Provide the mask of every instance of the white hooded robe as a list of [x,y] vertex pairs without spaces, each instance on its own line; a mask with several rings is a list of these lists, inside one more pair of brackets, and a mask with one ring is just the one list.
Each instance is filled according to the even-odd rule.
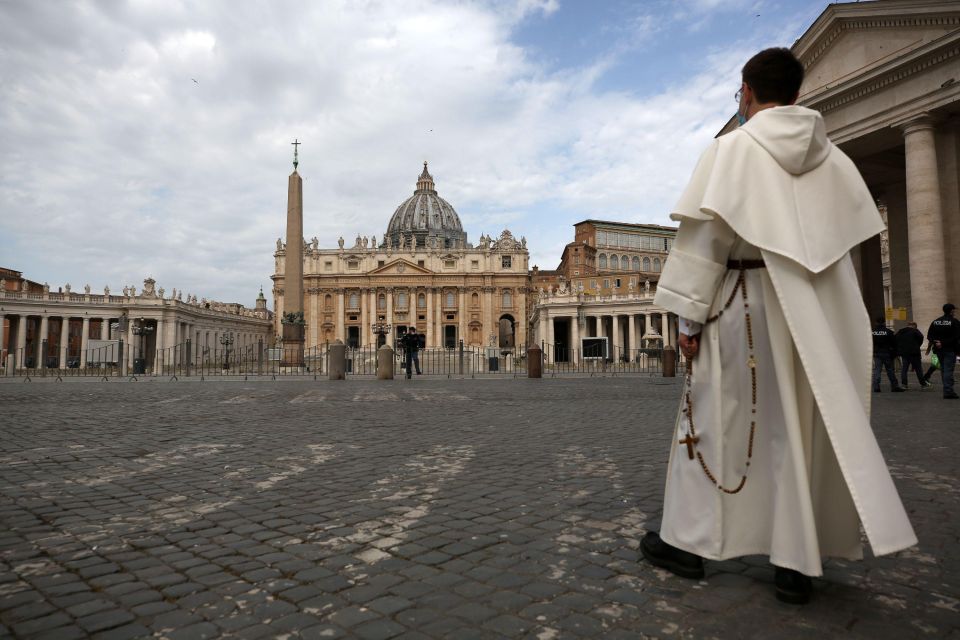
[[[671,218],[681,224],[653,302],[691,321],[703,323],[725,305],[740,273],[727,269],[727,259],[763,259],[767,267],[745,271],[758,375],[757,415],[753,418],[744,307],[739,293],[719,320],[703,325],[699,354],[693,362],[690,391],[699,452],[721,486],[735,488],[746,473],[744,488],[734,495],[720,491],[680,441],[690,430],[681,405],[668,467],[661,538],[673,545],[712,560],[755,554],[769,555],[773,564],[813,576],[822,575],[821,557],[862,558],[859,524],[863,526],[874,553],[881,556],[916,544],[916,539],[869,424],[872,346],[869,320],[848,251],[884,228],[875,204],[853,162],[827,139],[821,115],[804,107],[788,106],[762,110],[741,128],[714,141],[702,157]],[[746,464],[751,419],[757,423],[750,466]]]

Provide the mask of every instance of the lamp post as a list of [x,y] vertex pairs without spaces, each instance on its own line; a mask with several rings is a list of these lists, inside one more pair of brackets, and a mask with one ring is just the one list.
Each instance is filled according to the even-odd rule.
[[234,342],[234,337],[232,332],[220,336],[219,341],[223,348],[224,355],[223,370],[229,370],[229,355],[232,350]]
[[[391,324],[379,321],[375,321],[371,326],[373,333],[378,336],[377,341],[377,349],[385,340],[385,336],[391,332]],[[383,336],[383,340],[381,340],[380,336]]]

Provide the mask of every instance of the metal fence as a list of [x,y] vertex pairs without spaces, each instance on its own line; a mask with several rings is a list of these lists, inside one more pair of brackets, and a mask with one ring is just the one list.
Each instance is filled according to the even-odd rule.
[[[143,377],[178,379],[232,377],[250,378],[311,377],[315,379],[328,376],[329,345],[303,349],[270,347],[259,344],[238,348],[205,346],[188,342],[158,350],[145,351],[135,345],[131,351],[121,340],[113,344],[88,350],[85,354],[68,350],[62,362],[60,352],[40,359],[36,348],[12,350],[0,370],[0,375],[30,379],[34,377],[82,377],[139,379]],[[562,345],[543,344],[541,354],[543,376],[584,375],[661,374],[666,351],[660,349],[630,349],[614,348],[609,355],[567,348]],[[453,348],[428,348],[417,351],[421,375],[455,378],[498,376],[527,377],[528,353],[524,350],[459,345]],[[350,377],[374,377],[377,373],[377,349],[372,346],[346,348],[346,374]],[[401,350],[394,353],[392,363],[395,377],[406,376],[406,354]],[[678,362],[678,375],[683,374]],[[39,354],[46,353],[45,344]]]

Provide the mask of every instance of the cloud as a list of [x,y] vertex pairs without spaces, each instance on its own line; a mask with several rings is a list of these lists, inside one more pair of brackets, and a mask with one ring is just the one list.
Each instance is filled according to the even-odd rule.
[[401,3],[371,2],[233,2],[7,3],[0,5],[0,230],[1,262],[36,280],[117,289],[152,275],[163,287],[251,305],[261,283],[268,292],[276,237],[284,235],[286,186],[294,138],[300,139],[300,172],[304,179],[305,234],[332,248],[338,236],[381,235],[396,206],[411,194],[423,160],[428,159],[441,195],[458,209],[474,242],[481,232],[497,235],[501,224],[528,238],[533,262],[552,269],[572,234],[571,223],[589,217],[662,223],[702,148],[730,114],[737,69],[751,50],[725,51],[703,61],[702,73],[644,93],[597,90],[598,82],[625,48],[552,73],[537,65],[511,37],[517,23],[555,14],[556,1],[451,3],[423,0]]

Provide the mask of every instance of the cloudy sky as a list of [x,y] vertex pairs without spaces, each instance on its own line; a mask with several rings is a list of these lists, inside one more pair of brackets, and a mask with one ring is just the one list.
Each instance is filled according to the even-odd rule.
[[790,46],[828,5],[824,0],[356,0],[242,1],[121,0],[44,2],[0,0],[0,264],[49,285],[120,289],[152,275],[160,286],[251,306],[261,285],[269,297],[276,239],[284,234],[286,188],[295,137],[301,141],[299,170],[304,179],[305,237],[317,236],[322,247],[335,247],[338,236],[382,235],[396,206],[412,193],[422,162],[428,159],[441,196],[456,207],[471,241],[507,229],[528,239],[532,264],[554,269],[575,222],[588,218],[667,224],[667,214],[703,148],[733,112],[740,67],[753,52],[770,45]]

